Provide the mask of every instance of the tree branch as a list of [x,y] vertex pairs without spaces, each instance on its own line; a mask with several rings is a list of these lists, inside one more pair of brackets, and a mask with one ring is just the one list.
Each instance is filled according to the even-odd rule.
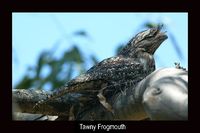
[[44,92],[46,91],[34,90],[26,90],[22,89],[24,90],[14,90],[13,93],[13,112],[31,113],[38,114],[55,115],[65,115],[65,117],[68,113],[67,111],[66,113],[66,108],[69,108],[69,103],[63,98],[59,98],[55,100],[50,101],[46,104],[41,105],[39,111],[38,109],[34,109],[34,105],[38,102],[42,100],[47,98],[49,94],[50,93]]
[[[115,119],[124,120],[140,120],[145,119],[149,117],[152,119],[187,119],[187,112],[188,108],[187,104],[188,98],[187,99],[188,79],[188,75],[187,71],[181,69],[171,68],[160,69],[155,71],[148,76],[144,79],[135,87],[129,89],[123,92],[116,96],[116,99],[113,105],[111,105],[114,110],[114,114],[103,109],[102,106],[97,105],[97,106],[86,111],[82,119],[83,120],[87,120],[91,118],[91,113],[95,113],[97,118],[115,120]],[[43,91],[33,90],[13,90],[13,112],[29,113],[36,114],[40,114],[58,116],[64,116],[62,120],[69,120],[70,115],[71,105],[68,100],[64,97],[54,100],[50,101],[45,104],[41,105],[38,110],[33,109],[34,105],[39,101],[48,97],[48,93]],[[178,109],[176,108],[177,102],[177,98],[173,96],[183,94],[184,99],[178,99],[178,105],[180,105]],[[105,113],[103,117],[101,117],[101,112]],[[171,108],[171,110],[166,110],[166,107]],[[156,108],[157,114],[154,114],[155,110],[155,106]],[[152,101],[153,98],[157,101]],[[156,99],[158,97],[162,100]],[[173,102],[169,102],[171,99]],[[15,116],[17,114],[12,114]],[[159,88],[159,90],[157,89],[154,88]],[[162,114],[159,113],[162,111]]]

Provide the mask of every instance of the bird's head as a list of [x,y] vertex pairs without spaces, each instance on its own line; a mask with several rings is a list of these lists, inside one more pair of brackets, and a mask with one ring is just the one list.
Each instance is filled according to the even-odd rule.
[[154,54],[157,49],[161,44],[162,42],[168,38],[166,34],[165,33],[167,32],[162,32],[161,29],[162,29],[162,25],[159,25],[159,26],[143,31],[139,33],[133,38],[131,39],[127,45],[127,46],[124,47],[120,53],[121,54],[127,55],[131,55],[134,54],[135,50],[139,49],[138,48],[142,49],[146,52],[152,55]]

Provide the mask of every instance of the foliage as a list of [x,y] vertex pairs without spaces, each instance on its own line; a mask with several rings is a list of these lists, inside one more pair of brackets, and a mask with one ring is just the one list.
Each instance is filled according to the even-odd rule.
[[[73,74],[74,75],[78,75],[83,72],[86,71],[86,60],[83,55],[84,55],[81,50],[77,47],[78,46],[73,44],[71,48],[64,51],[63,55],[61,58],[57,59],[53,54],[55,52],[54,49],[50,50],[43,51],[39,56],[36,66],[32,66],[27,69],[26,73],[22,79],[15,87],[17,89],[26,89],[30,88],[41,89],[45,88],[45,85],[48,85],[48,88],[51,90],[58,88],[65,84],[68,80],[72,79]],[[76,31],[74,35],[75,36],[79,35],[77,36],[87,37],[87,33],[84,31]],[[98,62],[98,61],[94,55],[91,55],[89,61],[93,63],[92,65]],[[44,73],[48,68],[48,72],[49,73],[45,74]]]

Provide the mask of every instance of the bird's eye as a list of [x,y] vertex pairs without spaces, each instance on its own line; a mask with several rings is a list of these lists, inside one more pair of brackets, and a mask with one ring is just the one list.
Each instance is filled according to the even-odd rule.
[[145,36],[145,39],[152,38],[154,38],[157,34],[159,31],[160,30],[158,30],[154,28],[155,29],[152,29],[150,33]]
[[154,35],[152,34],[147,36],[143,39],[149,39],[154,37]]

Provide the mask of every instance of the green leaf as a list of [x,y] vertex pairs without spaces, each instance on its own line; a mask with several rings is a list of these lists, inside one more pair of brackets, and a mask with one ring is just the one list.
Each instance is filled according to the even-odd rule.
[[83,63],[84,62],[82,57],[83,57],[80,51],[77,46],[74,45],[70,51],[66,52],[65,51],[64,58],[65,60],[71,62],[79,63]]
[[15,87],[15,89],[26,89],[31,88],[34,80],[27,75],[25,75],[21,81],[20,80],[19,85],[18,83]]

